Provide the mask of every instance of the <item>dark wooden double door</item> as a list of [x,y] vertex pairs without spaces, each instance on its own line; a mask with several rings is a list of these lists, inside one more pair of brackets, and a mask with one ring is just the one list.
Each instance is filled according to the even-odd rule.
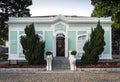
[[57,56],[65,56],[65,38],[63,37],[57,37],[56,40],[56,52]]

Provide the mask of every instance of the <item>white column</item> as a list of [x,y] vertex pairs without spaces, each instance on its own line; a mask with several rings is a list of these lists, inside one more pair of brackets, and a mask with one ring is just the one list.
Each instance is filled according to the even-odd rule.
[[70,70],[75,71],[76,71],[76,58],[73,54],[72,56],[70,51],[69,53],[69,57],[70,65]]
[[53,35],[53,57],[56,57],[56,35]]
[[66,34],[65,39],[65,56],[67,59],[68,55],[68,38]]
[[112,30],[111,27],[109,33],[110,31],[110,54],[109,59],[112,59],[112,34],[111,30]]
[[46,59],[47,63],[47,66],[46,67],[47,71],[51,71],[52,69],[52,56],[50,54],[49,57],[48,55]]

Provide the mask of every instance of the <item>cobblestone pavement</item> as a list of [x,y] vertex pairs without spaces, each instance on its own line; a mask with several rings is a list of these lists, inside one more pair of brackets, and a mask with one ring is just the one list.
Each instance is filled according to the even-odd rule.
[[105,73],[107,72],[100,73],[86,72],[82,72],[78,71],[74,72],[68,71],[67,73],[66,71],[64,72],[58,71],[60,72],[55,71],[57,72],[8,72],[10,73],[6,72],[0,72],[0,82],[120,82],[120,73]]

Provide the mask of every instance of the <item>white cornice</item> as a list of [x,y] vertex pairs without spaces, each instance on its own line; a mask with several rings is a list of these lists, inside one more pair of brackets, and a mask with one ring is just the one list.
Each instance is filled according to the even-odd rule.
[[31,23],[40,24],[53,24],[60,21],[64,22],[70,24],[68,23],[72,24],[70,23],[77,24],[94,24],[98,22],[100,20],[101,23],[110,24],[112,24],[111,17],[102,18],[104,17],[100,18],[94,17],[66,17],[62,15],[59,15],[55,17],[40,17],[34,18],[30,17],[26,18],[24,17],[20,18],[10,17],[8,23],[9,24],[27,24]]

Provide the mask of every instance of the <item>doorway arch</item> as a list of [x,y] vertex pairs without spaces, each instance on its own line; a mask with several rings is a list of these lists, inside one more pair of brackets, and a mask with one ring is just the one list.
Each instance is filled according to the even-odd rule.
[[[68,37],[67,37],[67,33],[64,32],[62,31],[58,31],[54,33],[54,36],[53,36],[53,57],[59,56],[57,55],[57,39],[58,37],[61,37],[62,39],[64,39],[64,47],[65,49],[64,49],[64,57],[66,57],[67,58],[68,57]],[[63,38],[64,37],[64,38]]]
[[64,58],[65,54],[65,35],[61,33],[60,33],[56,35],[56,56],[63,56]]

